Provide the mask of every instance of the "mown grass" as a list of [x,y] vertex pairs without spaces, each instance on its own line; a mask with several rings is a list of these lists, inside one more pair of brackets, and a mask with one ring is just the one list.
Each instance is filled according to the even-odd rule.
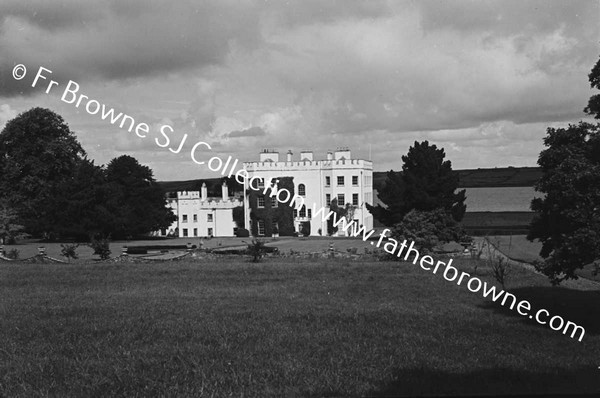
[[[327,262],[208,263],[194,261],[156,264],[1,264],[0,270],[0,396],[370,396],[436,394],[492,394],[568,392],[600,392],[600,372],[597,354],[600,350],[599,293],[551,288],[543,277],[516,270],[508,287],[540,308],[546,305],[566,319],[577,321],[587,329],[582,343],[537,324],[444,279],[406,263],[367,263],[336,260]],[[464,270],[471,270],[474,263],[455,261]],[[484,280],[492,281],[480,264],[478,272]]]

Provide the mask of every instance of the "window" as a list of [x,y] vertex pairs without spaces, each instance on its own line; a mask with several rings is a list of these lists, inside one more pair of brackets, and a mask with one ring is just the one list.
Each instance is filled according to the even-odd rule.
[[278,200],[275,198],[271,198],[271,205],[273,208],[277,208],[278,206]]
[[257,207],[260,208],[264,208],[265,206],[265,198],[263,196],[259,196],[257,199]]
[[[197,214],[194,214],[193,217],[193,222],[197,222],[198,220]],[[196,236],[195,234],[194,236]]]
[[331,178],[330,176],[326,176],[325,179],[325,183],[326,181],[325,185],[326,187],[330,187],[331,185]]
[[354,186],[358,186],[358,176],[352,176],[352,185]]
[[306,206],[305,208],[304,204],[300,210],[300,213],[299,214],[301,218],[307,217],[306,216]]
[[331,194],[326,194],[326,206],[330,206],[331,202]]
[[299,184],[298,187],[298,195],[301,196],[306,196],[306,192],[305,185],[303,184]]
[[352,196],[352,205],[357,206],[359,205],[359,194],[357,193],[353,193]]
[[183,232],[183,237],[187,237],[188,235],[188,230],[189,229],[185,228],[181,231]]
[[188,217],[185,213],[183,216],[182,214],[182,223],[187,223],[188,221]]
[[260,236],[264,236],[265,234],[265,225],[264,220],[259,220],[258,223],[258,233]]
[[310,209],[307,209],[308,218],[311,219],[312,217],[312,209],[308,208]]
[[337,179],[337,185],[340,186],[344,186],[344,176],[338,176]]
[[211,236],[212,238],[213,234],[213,228],[208,228],[208,236]]
[[278,225],[277,221],[272,221],[272,232],[274,233],[278,233]]
[[345,195],[343,194],[338,194],[337,197],[337,205],[340,206],[344,206],[345,204]]
[[293,217],[296,218],[298,217],[298,213],[297,209],[294,208],[293,211]]
[[257,178],[258,184],[258,188],[264,188],[264,182],[265,182],[263,178],[259,178],[258,180]]
[[196,237],[198,236],[198,230],[199,229],[195,228],[193,230],[193,236]]
[[213,222],[213,214],[207,214],[207,222]]

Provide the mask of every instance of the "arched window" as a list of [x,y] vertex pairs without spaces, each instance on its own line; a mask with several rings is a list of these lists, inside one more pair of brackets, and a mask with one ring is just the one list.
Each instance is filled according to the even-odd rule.
[[306,194],[306,189],[304,184],[299,184],[298,187],[298,195],[303,196],[307,195]]

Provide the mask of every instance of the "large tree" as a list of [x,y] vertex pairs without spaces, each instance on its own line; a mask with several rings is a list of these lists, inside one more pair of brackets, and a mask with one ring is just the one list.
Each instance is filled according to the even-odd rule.
[[388,207],[367,205],[369,210],[380,222],[387,226],[393,226],[402,220],[411,210],[428,211],[443,209],[453,216],[455,221],[461,221],[466,209],[465,200],[465,190],[457,191],[459,180],[458,174],[452,171],[451,161],[445,160],[445,153],[443,148],[438,149],[436,145],[430,145],[428,141],[419,142],[415,141],[414,146],[410,147],[407,155],[402,156],[403,164],[401,173],[392,171],[388,172],[384,187],[379,194],[379,199]]
[[113,238],[124,238],[136,236],[169,227],[176,218],[166,204],[165,192],[154,179],[152,170],[148,167],[140,164],[134,157],[123,155],[110,161],[106,168],[106,178],[110,195],[107,206],[115,211],[114,223],[111,229]]
[[[543,244],[539,255],[545,260],[537,265],[538,269],[547,275],[555,285],[563,280],[577,277],[575,272],[586,265],[594,263],[600,266],[600,124],[592,124],[581,122],[577,125],[571,125],[567,128],[548,128],[544,143],[547,148],[541,152],[538,161],[544,173],[535,186],[536,190],[545,194],[543,198],[533,199],[531,209],[537,213],[531,224],[528,240],[538,239]],[[584,112],[600,120],[600,95],[596,94],[591,97]],[[588,76],[592,88],[600,89],[600,59]]]
[[54,232],[54,216],[56,209],[54,198],[63,184],[72,177],[77,164],[84,156],[85,152],[61,116],[48,109],[40,108],[32,108],[9,121],[0,134],[0,199],[5,200],[8,206],[18,213],[21,222],[29,233],[38,234],[45,232]]
[[536,185],[536,190],[545,194],[545,198],[537,198],[532,201],[531,208],[537,213],[532,222],[528,238],[532,240],[537,239],[542,242],[541,256],[545,261],[538,265],[539,270],[546,274],[555,285],[564,279],[577,278],[575,272],[584,266],[600,259],[600,126],[581,122],[579,125],[571,125],[567,128],[548,128],[544,143],[547,148],[541,152],[537,163],[542,167],[543,175]]

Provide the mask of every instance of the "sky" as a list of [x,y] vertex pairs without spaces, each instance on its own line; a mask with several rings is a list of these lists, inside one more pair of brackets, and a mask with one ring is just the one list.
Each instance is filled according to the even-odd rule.
[[[152,168],[158,181],[216,177],[217,173],[193,162],[189,151],[195,142],[207,142],[212,149],[200,146],[195,159],[206,160],[213,156],[254,162],[263,148],[277,149],[283,158],[289,149],[298,160],[300,150],[314,150],[316,158],[323,159],[327,151],[349,146],[353,157],[372,159],[375,171],[400,170],[402,158],[414,142],[426,140],[443,148],[454,169],[536,165],[547,127],[562,127],[588,119],[582,111],[592,93],[587,75],[600,56],[600,1],[354,1],[312,0],[284,1],[34,0],[0,0],[0,129],[8,120],[33,107],[47,107],[62,116],[96,165],[127,153]],[[150,132],[143,138],[87,111],[85,98],[79,106],[61,99],[70,80],[79,84],[79,94],[149,125]],[[170,147],[159,147],[161,126],[169,125]],[[27,74],[20,80],[12,76],[16,65],[25,65]],[[179,153],[170,152],[187,133],[187,143]],[[38,68],[44,67],[49,71],[32,87]],[[45,93],[50,79],[59,83]]]

